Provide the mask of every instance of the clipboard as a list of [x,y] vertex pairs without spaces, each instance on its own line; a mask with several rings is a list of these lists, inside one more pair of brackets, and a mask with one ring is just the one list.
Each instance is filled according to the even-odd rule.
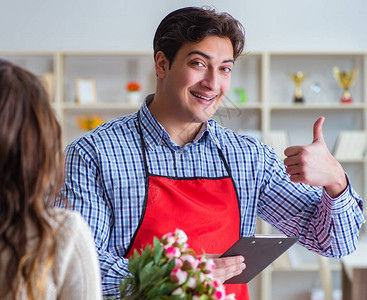
[[219,257],[224,257],[242,255],[245,259],[246,268],[238,275],[231,278],[223,283],[227,284],[248,283],[250,281],[282,254],[298,241],[299,237],[288,237],[284,235],[260,235],[262,234],[249,237],[242,237],[223,254]]

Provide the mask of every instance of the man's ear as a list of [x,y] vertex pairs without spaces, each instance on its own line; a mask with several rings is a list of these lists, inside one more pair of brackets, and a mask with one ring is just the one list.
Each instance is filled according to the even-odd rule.
[[158,51],[155,57],[155,68],[158,78],[164,78],[166,74],[169,69],[169,62],[167,58],[163,52],[162,51]]

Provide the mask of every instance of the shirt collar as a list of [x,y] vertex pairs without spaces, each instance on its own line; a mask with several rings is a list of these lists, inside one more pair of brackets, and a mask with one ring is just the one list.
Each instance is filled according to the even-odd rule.
[[163,136],[168,133],[164,130],[163,126],[156,120],[149,110],[148,106],[153,100],[155,94],[149,94],[145,99],[138,113],[140,120],[141,128],[144,139],[145,144],[149,149],[153,149],[157,146],[162,144]]
[[221,126],[215,121],[211,119],[207,122],[207,127],[208,135],[213,142],[221,151],[224,145],[224,139],[223,141],[224,135],[224,130],[226,129]]
[[[144,102],[139,110],[140,122],[143,136],[147,147],[152,150],[156,147],[161,145],[165,142],[173,148],[180,147],[171,140],[169,135],[164,128],[156,119],[151,113],[148,107],[154,98],[154,94],[151,94],[146,97]],[[194,144],[199,142],[207,137],[214,143],[217,147],[222,148],[222,130],[217,129],[221,128],[214,120],[210,120],[205,122],[194,139],[191,143]]]

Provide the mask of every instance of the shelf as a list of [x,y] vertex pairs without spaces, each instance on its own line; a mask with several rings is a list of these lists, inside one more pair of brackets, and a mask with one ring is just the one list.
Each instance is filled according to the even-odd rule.
[[351,164],[366,163],[367,163],[367,158],[363,158],[361,159],[342,159],[344,160],[340,159],[338,160],[339,162],[345,164],[343,163],[348,164],[346,163]]
[[365,109],[367,108],[365,104],[360,103],[346,104],[327,103],[319,104],[312,104],[306,103],[304,104],[271,104],[270,107],[271,110],[352,110]]
[[[292,267],[274,267],[270,270],[273,272],[318,272],[319,270],[319,265],[315,263],[316,264],[306,264],[302,266]],[[339,263],[337,264],[335,263],[331,263],[330,266],[331,271],[340,271],[341,268]]]
[[260,109],[262,108],[262,104],[260,103],[245,103],[243,104],[234,104],[240,109]]
[[130,110],[134,109],[138,110],[140,106],[141,105],[135,105],[127,103],[105,103],[89,104],[91,105],[85,104],[80,104],[67,102],[63,104],[63,109],[66,110],[73,110],[77,111],[94,110]]

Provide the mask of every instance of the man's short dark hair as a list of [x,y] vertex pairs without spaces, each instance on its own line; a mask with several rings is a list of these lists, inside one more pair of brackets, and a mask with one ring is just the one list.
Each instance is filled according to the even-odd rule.
[[240,22],[227,13],[218,13],[215,9],[195,7],[187,7],[173,11],[164,18],[159,25],[156,31],[153,43],[154,51],[154,59],[158,51],[162,51],[169,61],[170,67],[178,51],[184,43],[199,42],[209,36],[227,37],[232,42],[234,58],[235,60],[243,51],[245,40],[244,28]]

